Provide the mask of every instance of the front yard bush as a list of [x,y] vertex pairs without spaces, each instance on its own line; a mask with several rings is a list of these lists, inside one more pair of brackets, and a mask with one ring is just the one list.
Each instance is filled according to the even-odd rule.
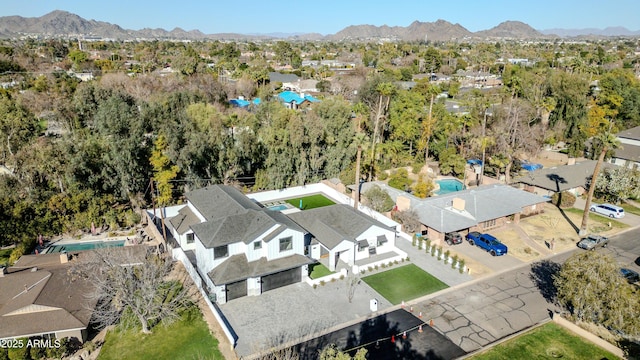
[[555,193],[552,197],[552,203],[561,208],[569,208],[573,207],[576,201],[576,197],[572,194],[570,192],[564,191],[560,193]]

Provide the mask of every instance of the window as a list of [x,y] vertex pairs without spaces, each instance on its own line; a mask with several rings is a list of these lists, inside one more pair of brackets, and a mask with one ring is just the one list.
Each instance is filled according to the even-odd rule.
[[262,242],[260,241],[256,241],[252,244],[254,245],[254,250],[257,250],[262,248]]
[[228,245],[224,245],[222,246],[214,247],[214,259],[218,259],[221,258],[226,257],[229,255],[228,252]]
[[279,246],[280,252],[282,252],[287,251],[292,249],[292,237],[287,237],[285,238],[281,238],[279,241]]
[[194,233],[190,233],[186,234],[187,245],[188,244],[190,244],[194,243]]

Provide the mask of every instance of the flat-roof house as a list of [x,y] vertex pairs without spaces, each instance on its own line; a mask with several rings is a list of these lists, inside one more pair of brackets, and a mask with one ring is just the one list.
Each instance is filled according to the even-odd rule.
[[55,254],[27,255],[22,256],[12,267],[0,269],[0,339],[8,339],[39,336],[47,338],[75,338],[83,343],[86,339],[88,327],[92,313],[91,309],[95,306],[95,301],[86,296],[86,292],[90,290],[90,284],[81,278],[75,277],[67,273],[70,265],[68,254],[53,253]]
[[617,149],[615,149],[615,153],[610,162],[617,165],[632,168],[640,168],[640,126],[622,131],[616,134],[621,146]]
[[167,226],[173,236],[184,250],[191,250],[194,254],[196,268],[207,285],[211,294],[215,294],[217,302],[222,303],[243,296],[259,295],[263,292],[283,286],[302,281],[307,274],[307,266],[314,261],[305,255],[305,237],[307,231],[280,212],[264,208],[233,187],[221,185],[215,185],[186,193],[187,204],[178,210],[177,214],[169,218]]
[[293,213],[287,216],[310,232],[310,256],[315,259],[327,259],[329,269],[334,272],[340,261],[352,267],[360,260],[366,259],[374,255],[393,252],[395,248],[395,229],[389,227],[346,204],[337,204]]
[[457,231],[483,231],[501,226],[510,220],[518,222],[521,215],[528,215],[543,212],[543,205],[548,199],[507,185],[499,184],[485,185],[474,188],[422,199],[400,190],[392,188],[381,182],[363,183],[362,189],[363,193],[375,184],[387,192],[396,203],[395,210],[401,211],[411,209],[417,213],[421,226],[421,233],[434,240],[443,240],[446,233]]

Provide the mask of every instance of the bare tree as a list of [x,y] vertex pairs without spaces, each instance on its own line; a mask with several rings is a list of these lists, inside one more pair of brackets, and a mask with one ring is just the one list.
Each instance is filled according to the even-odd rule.
[[405,232],[412,234],[418,232],[421,224],[417,212],[414,210],[403,210],[405,211],[400,211],[395,214],[395,219],[403,225]]
[[93,290],[86,295],[97,301],[96,309],[92,309],[94,321],[100,326],[106,326],[115,324],[119,322],[123,313],[129,310],[141,328],[142,333],[149,333],[151,328],[161,320],[170,322],[178,318],[180,310],[187,306],[189,299],[189,295],[182,285],[181,280],[172,274],[173,265],[171,258],[157,255],[151,247],[137,247],[109,248],[99,249],[93,252],[82,253],[76,264],[70,270],[77,276],[83,277],[93,286]]
[[349,303],[352,303],[353,298],[355,294],[357,287],[361,282],[360,276],[354,273],[350,273],[350,274],[347,279],[347,284],[348,284],[347,288],[348,292],[347,295]]

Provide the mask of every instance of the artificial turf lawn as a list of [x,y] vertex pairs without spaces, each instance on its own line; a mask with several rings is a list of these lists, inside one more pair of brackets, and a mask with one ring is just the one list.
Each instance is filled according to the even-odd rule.
[[328,206],[336,203],[320,194],[313,195],[302,197],[284,200],[288,203],[297,208],[301,207],[300,206],[300,200],[302,200],[302,210],[306,210],[321,207]]
[[183,315],[181,319],[167,326],[161,324],[154,327],[151,334],[142,334],[139,328],[131,329],[116,329],[108,332],[104,344],[98,358],[99,360],[120,359],[141,359],[158,360],[165,359],[169,360],[178,359],[225,359],[218,349],[218,340],[211,335],[199,309],[195,308]]
[[335,273],[331,271],[328,268],[322,264],[317,263],[319,264],[315,264],[309,265],[310,270],[310,274],[309,275],[311,279],[315,279],[329,275]]
[[618,359],[618,357],[588,341],[583,339],[560,326],[552,322],[546,324],[517,337],[500,344],[471,358],[475,360],[522,359],[553,359],[557,358],[568,359],[592,359],[596,360],[605,359]]
[[393,304],[398,304],[403,301],[407,301],[447,288],[446,284],[413,264],[409,264],[362,278],[366,283]]

